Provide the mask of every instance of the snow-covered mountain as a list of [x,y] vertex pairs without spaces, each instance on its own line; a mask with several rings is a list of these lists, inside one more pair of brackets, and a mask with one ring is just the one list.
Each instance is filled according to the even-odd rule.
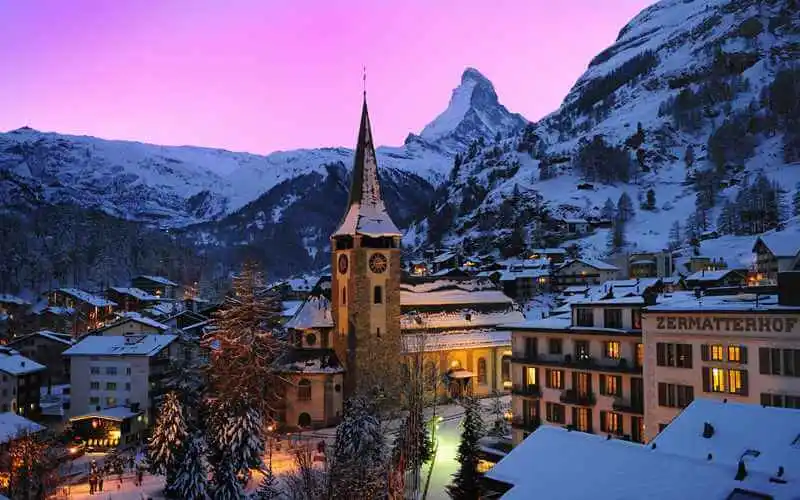
[[588,255],[605,256],[608,250],[609,229],[598,229],[591,236],[564,242],[554,218],[601,218],[607,198],[615,204],[624,192],[633,200],[635,214],[625,225],[627,250],[659,250],[667,246],[671,227],[678,220],[685,234],[687,221],[695,232],[718,230],[717,219],[726,203],[744,203],[744,187],[762,173],[791,194],[800,178],[800,21],[796,0],[663,0],[642,11],[621,30],[615,43],[597,55],[564,99],[558,110],[512,137],[495,141],[467,155],[453,173],[434,215],[410,228],[405,238],[406,245],[419,247],[440,243],[462,244],[478,252],[519,247],[521,242],[534,245],[578,243]]
[[448,149],[458,151],[464,149],[475,140],[493,138],[499,134],[503,137],[520,130],[527,122],[521,115],[509,112],[499,101],[493,86],[490,81],[474,68],[467,68],[462,75],[460,86],[454,89],[447,109],[439,115],[423,129],[419,136],[423,141],[445,145]]

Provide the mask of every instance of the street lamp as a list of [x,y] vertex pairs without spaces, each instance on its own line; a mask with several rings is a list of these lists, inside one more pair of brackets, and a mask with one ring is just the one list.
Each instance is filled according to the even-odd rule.
[[268,462],[270,474],[272,471],[272,434],[275,429],[274,423],[267,426],[268,438],[268,443],[269,455]]

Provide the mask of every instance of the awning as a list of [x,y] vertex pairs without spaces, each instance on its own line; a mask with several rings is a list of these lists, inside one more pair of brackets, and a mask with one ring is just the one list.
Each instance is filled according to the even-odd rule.
[[468,370],[460,369],[448,373],[447,376],[452,379],[462,379],[471,378],[476,375]]

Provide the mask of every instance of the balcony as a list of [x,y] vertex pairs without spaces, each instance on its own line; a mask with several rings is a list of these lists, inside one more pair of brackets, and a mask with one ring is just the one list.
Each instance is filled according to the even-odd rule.
[[630,363],[627,359],[623,358],[617,361],[610,360],[600,363],[593,357],[585,357],[578,359],[574,358],[571,354],[561,356],[553,355],[533,355],[515,354],[511,361],[515,363],[543,366],[560,367],[571,369],[612,373],[642,374],[642,367],[636,364]]
[[596,403],[596,399],[593,392],[580,392],[573,389],[569,389],[562,392],[560,399],[561,403],[583,406],[594,406]]
[[512,419],[511,424],[512,428],[531,432],[537,429],[541,424],[541,420],[539,417],[529,416],[527,418],[522,416],[517,416]]
[[532,397],[536,398],[541,397],[541,391],[540,386],[535,384],[525,385],[514,384],[511,391],[512,395],[528,397]]
[[634,405],[628,400],[621,398],[615,398],[612,404],[612,407],[614,411],[639,415],[644,415],[643,406],[641,403]]
[[522,352],[514,352],[511,359],[512,363],[537,363],[541,361],[537,352],[524,351]]

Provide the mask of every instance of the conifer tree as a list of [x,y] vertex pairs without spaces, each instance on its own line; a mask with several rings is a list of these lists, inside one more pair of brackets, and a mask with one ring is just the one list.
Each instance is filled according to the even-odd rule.
[[626,244],[625,235],[625,222],[618,219],[613,222],[612,227],[608,234],[607,246],[609,255],[613,255],[615,253],[620,251]]
[[281,326],[282,303],[277,292],[264,291],[264,279],[254,263],[244,263],[242,270],[233,280],[233,293],[228,296],[224,305],[214,318],[216,329],[210,332],[205,340],[206,345],[213,347],[208,373],[211,393],[218,397],[244,401],[253,406],[257,406],[262,415],[272,411],[279,396],[277,390],[282,384],[280,377],[272,369],[273,362],[284,352],[285,344],[274,334]]
[[246,473],[248,469],[260,466],[264,448],[264,442],[262,430],[262,419],[257,409],[247,406],[243,401],[223,400],[217,400],[212,403],[211,415],[208,421],[208,440],[214,454],[218,458],[212,462],[212,468],[216,470],[217,466],[231,467],[235,475]]
[[244,500],[246,497],[244,490],[235,470],[228,457],[222,456],[213,469],[211,496],[212,500]]
[[646,201],[645,205],[647,210],[654,210],[656,205],[656,200],[655,193],[653,189],[649,189],[646,194]]
[[669,234],[669,250],[675,250],[681,247],[683,242],[683,234],[681,225],[679,220],[674,221]]
[[800,184],[797,185],[793,198],[793,204],[792,215],[796,217],[800,215]]
[[630,197],[627,192],[623,192],[620,197],[617,203],[617,209],[616,218],[622,222],[626,222],[633,218],[635,214],[632,201]]
[[256,492],[251,496],[251,500],[273,500],[279,498],[281,495],[277,480],[271,468],[268,468],[262,479]]
[[376,498],[380,492],[385,490],[388,470],[386,446],[381,425],[374,408],[364,396],[353,396],[346,402],[342,420],[337,429],[334,450],[330,467],[330,479],[333,498],[351,499],[358,498]]
[[457,453],[457,460],[459,464],[459,468],[453,476],[453,481],[447,488],[447,492],[453,500],[478,500],[481,494],[480,477],[477,469],[479,460],[479,441],[483,434],[483,424],[478,401],[471,395],[465,398],[463,403],[465,411],[464,419],[462,423],[462,434]]
[[179,498],[186,500],[207,500],[209,491],[208,482],[208,475],[204,456],[205,450],[202,436],[191,436],[188,440],[182,461],[180,463],[176,474],[174,484],[168,488],[171,491]]
[[183,459],[183,445],[188,435],[188,431],[179,399],[175,392],[170,392],[165,395],[152,435],[148,444],[148,457],[151,473],[165,475],[168,489],[174,483],[175,475]]
[[614,220],[616,217],[616,208],[611,198],[607,198],[603,207],[601,211],[601,217],[605,220]]

